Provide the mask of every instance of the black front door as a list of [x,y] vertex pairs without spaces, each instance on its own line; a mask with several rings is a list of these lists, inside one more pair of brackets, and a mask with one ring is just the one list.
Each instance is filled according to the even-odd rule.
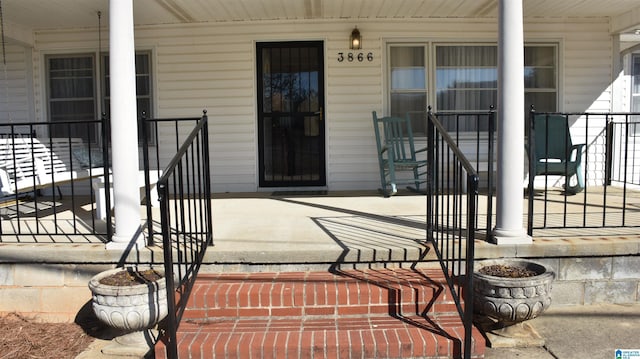
[[323,114],[324,103],[323,42],[278,42],[278,43],[257,43],[258,104],[259,166],[260,174],[259,179],[261,187],[325,186],[326,182],[325,165],[325,130]]

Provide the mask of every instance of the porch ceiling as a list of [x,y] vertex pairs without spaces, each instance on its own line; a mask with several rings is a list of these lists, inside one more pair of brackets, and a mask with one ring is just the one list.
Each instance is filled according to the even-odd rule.
[[[412,18],[446,18],[455,17],[488,18],[497,17],[497,8],[498,0],[134,0],[135,22],[139,25],[222,21],[297,19],[359,19]],[[28,31],[35,31],[56,28],[94,27],[97,23],[97,10],[103,13],[103,25],[108,23],[108,0],[1,0],[3,9],[5,26],[13,26]],[[525,17],[608,17],[626,19],[632,13],[635,20],[630,24],[636,24],[640,14],[640,6],[637,0],[523,0]]]

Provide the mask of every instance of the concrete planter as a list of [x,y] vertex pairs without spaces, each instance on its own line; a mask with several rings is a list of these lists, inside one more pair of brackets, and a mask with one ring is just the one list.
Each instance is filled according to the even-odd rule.
[[[522,323],[538,316],[550,306],[552,283],[555,276],[553,271],[540,263],[526,260],[512,259],[500,259],[475,262],[473,277],[474,303],[474,311],[477,315],[476,320],[484,330],[503,338],[511,338],[514,343],[494,346],[522,346],[543,345],[544,342],[531,327]],[[531,277],[515,278],[507,278],[484,274],[478,272],[483,266],[500,265],[524,268],[532,271],[537,274]],[[519,338],[524,338],[525,345]]]
[[[106,324],[123,332],[124,334],[113,339],[112,343],[104,348],[103,353],[111,355],[130,355],[137,356],[144,355],[152,347],[157,336],[153,328],[168,314],[167,301],[166,282],[164,276],[160,279],[150,283],[127,286],[107,285],[99,282],[105,278],[126,269],[118,268],[99,273],[90,280],[89,287],[92,292],[92,307],[99,320]],[[163,271],[157,270],[163,275]]]

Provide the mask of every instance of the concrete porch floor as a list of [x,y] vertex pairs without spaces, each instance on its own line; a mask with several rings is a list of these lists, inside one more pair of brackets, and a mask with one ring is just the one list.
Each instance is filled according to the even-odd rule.
[[[321,270],[337,263],[354,265],[403,264],[434,260],[435,256],[425,241],[426,197],[403,191],[392,198],[384,198],[375,191],[323,192],[281,192],[213,194],[214,245],[207,253],[205,263],[217,266],[214,271],[248,271],[254,266],[261,266],[261,270]],[[640,253],[640,192],[631,192],[626,199],[625,227],[597,227],[604,219],[608,225],[621,221],[622,197],[611,190],[607,198],[607,214],[603,217],[601,195],[592,191],[588,196],[578,195],[565,198],[560,191],[548,191],[547,223],[556,226],[563,224],[562,211],[567,208],[566,224],[573,227],[584,221],[594,228],[561,228],[534,230],[533,244],[496,246],[478,238],[476,244],[476,258],[621,255]],[[80,258],[86,263],[118,263],[123,261],[156,262],[162,258],[158,245],[132,253],[104,250],[105,237],[92,235],[87,230],[93,226],[104,233],[104,222],[92,219],[92,205],[88,198],[75,201],[75,212],[71,212],[69,197],[57,201],[59,209],[54,215],[49,209],[35,219],[33,210],[20,218],[22,230],[40,228],[40,233],[20,236],[11,235],[19,223],[16,218],[1,218],[2,236],[0,243],[6,253],[16,250],[19,259],[61,263]],[[536,227],[544,220],[541,193],[536,193]],[[481,215],[486,207],[487,196],[480,196],[479,211]],[[154,227],[159,228],[159,211],[153,208]],[[64,233],[74,226],[78,234],[66,236],[55,233]],[[483,226],[487,216],[480,215],[478,225]],[[20,249],[24,245],[31,248],[28,254]],[[579,211],[585,205],[589,212],[585,215]],[[141,206],[141,212],[146,216],[145,209]],[[54,216],[58,224],[54,226]]]

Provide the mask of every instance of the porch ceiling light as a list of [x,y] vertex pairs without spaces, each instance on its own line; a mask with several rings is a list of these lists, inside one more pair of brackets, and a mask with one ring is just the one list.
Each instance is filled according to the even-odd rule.
[[361,49],[361,36],[359,31],[356,26],[352,31],[350,37],[350,49],[354,50],[358,50]]

